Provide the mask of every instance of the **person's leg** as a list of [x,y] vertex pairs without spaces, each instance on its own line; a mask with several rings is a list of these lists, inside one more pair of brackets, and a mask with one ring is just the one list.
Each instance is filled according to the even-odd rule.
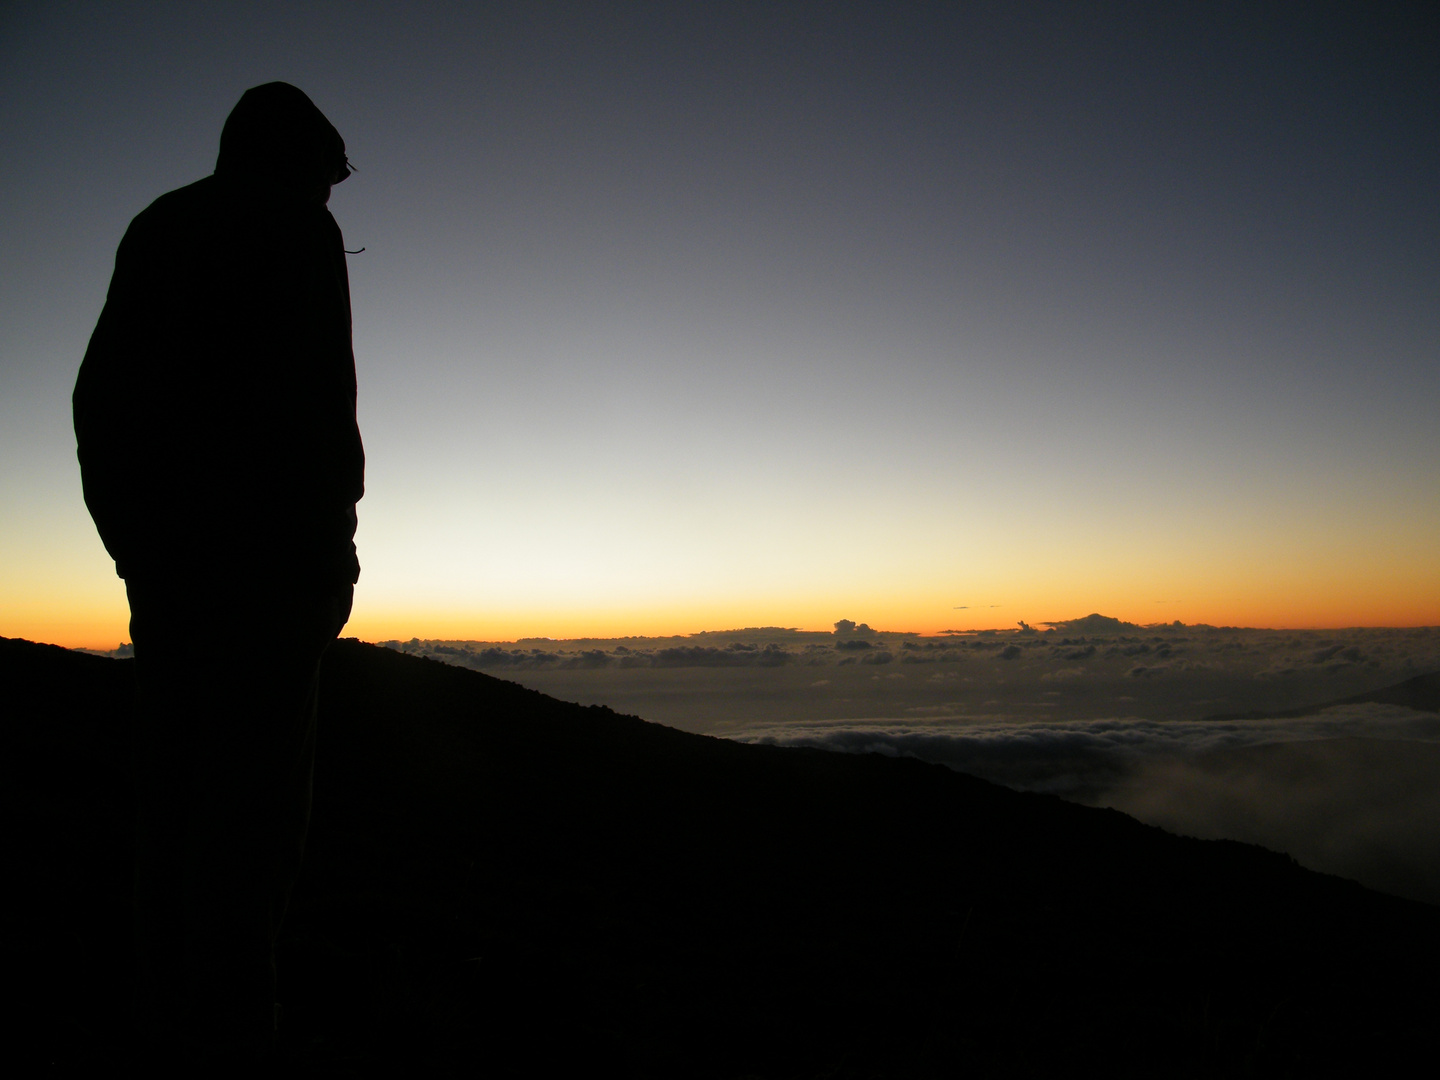
[[[140,962],[137,1000],[141,1022],[186,1053],[246,1058],[267,1054],[274,1036],[274,939],[301,860],[309,816],[319,657],[343,622],[336,599],[252,593],[222,613],[204,599],[169,591],[163,596],[131,588],[134,638],[143,710],[136,750],[136,775],[140,806],[137,822],[136,928]],[[220,625],[226,627],[225,641],[209,638]]]
[[133,900],[136,952],[135,1013],[142,1037],[162,1039],[181,1021],[185,948],[184,887],[187,824],[190,818],[191,763],[196,755],[190,743],[199,729],[193,714],[195,701],[203,696],[203,687],[195,686],[190,669],[157,631],[152,637],[153,619],[148,604],[134,605],[137,613],[132,620],[132,641],[138,642],[137,683],[139,702],[133,746],[132,769],[136,799],[135,866]]
[[216,735],[195,773],[204,783],[196,789],[186,849],[187,873],[184,888],[186,982],[191,990],[196,1033],[214,1046],[248,1047],[256,1053],[267,1052],[274,1034],[274,939],[284,904],[298,872],[308,825],[310,772],[313,759],[317,657],[271,654],[246,666],[244,685],[229,686],[230,700],[219,714]]

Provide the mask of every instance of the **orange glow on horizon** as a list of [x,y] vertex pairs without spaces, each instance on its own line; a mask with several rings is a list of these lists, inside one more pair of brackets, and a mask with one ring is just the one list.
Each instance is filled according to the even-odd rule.
[[[948,630],[1014,629],[1021,620],[1039,628],[1049,619],[1072,619],[1096,612],[1142,626],[1172,623],[1275,629],[1337,629],[1357,627],[1411,628],[1440,625],[1440,610],[1429,598],[1377,598],[1370,604],[1326,602],[1318,596],[1283,604],[1259,598],[1222,604],[1076,602],[988,605],[937,610],[936,605],[884,603],[875,598],[860,603],[806,604],[789,611],[763,605],[718,604],[680,609],[566,612],[545,606],[533,612],[504,611],[482,614],[464,611],[371,606],[361,593],[345,635],[370,641],[419,639],[509,641],[530,637],[559,639],[684,636],[700,632],[770,626],[829,632],[837,619],[848,618],[881,631],[936,635]],[[129,640],[128,619],[122,596],[94,606],[58,605],[53,609],[7,613],[0,623],[0,635],[106,652]]]

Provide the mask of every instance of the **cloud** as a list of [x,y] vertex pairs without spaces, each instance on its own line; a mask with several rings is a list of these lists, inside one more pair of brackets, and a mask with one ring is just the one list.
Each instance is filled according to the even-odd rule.
[[590,669],[600,668],[608,666],[616,659],[602,650],[584,650],[566,664],[570,667]]
[[460,662],[479,668],[502,668],[528,666],[535,666],[544,662],[541,658],[551,655],[540,653],[533,654],[524,650],[507,650],[500,648],[489,648],[453,658],[453,662]]
[[783,649],[769,645],[764,647],[731,645],[725,649],[700,646],[680,646],[658,649],[651,654],[652,667],[775,667],[788,663],[794,656]]
[[[1440,715],[1409,712],[1405,695],[1283,719],[1261,716],[1361,694],[1440,669],[1440,630],[1269,631],[1167,626],[1099,633],[1090,622],[1083,631],[1043,636],[1001,630],[927,639],[896,634],[807,632],[760,627],[666,638],[512,642],[411,641],[388,643],[401,651],[489,671],[547,692],[580,696],[686,729],[774,742],[919,757],[1016,787],[1115,808],[1177,832],[1250,841],[1292,854],[1304,864],[1404,895],[1440,902]],[[1248,719],[1202,722],[1198,717],[1248,714]]]
[[1197,756],[1151,760],[1103,795],[1103,803],[1170,830],[1203,838],[1236,839],[1287,852],[1304,865],[1355,879],[1378,889],[1436,904],[1440,899],[1440,744],[1357,737],[1267,744]]
[[1022,723],[947,715],[930,721],[835,725],[809,724],[756,729],[737,737],[746,741],[920,758],[1023,790],[1051,793],[1094,805],[1112,806],[1153,824],[1190,835],[1239,839],[1290,853],[1310,868],[1352,877],[1379,889],[1440,903],[1440,715],[1386,705],[1336,706],[1310,717],[1222,722],[1121,719]]
[[385,642],[387,647],[478,670],[498,671],[592,670],[614,666],[623,669],[696,667],[700,668],[779,667],[798,659],[796,654],[778,645],[736,642],[725,646],[673,646],[649,650],[620,646],[609,651],[599,648],[580,649],[506,648],[495,646],[477,648],[470,645],[451,646],[443,643],[413,641],[409,643]]
[[1364,659],[1364,655],[1357,646],[1347,646],[1343,643],[1335,643],[1314,652],[1311,657],[1311,663],[1322,664],[1333,659],[1343,663],[1358,663]]
[[1138,625],[1097,613],[1093,613],[1085,617],[1067,620],[1047,620],[1041,624],[1066,632],[1103,636],[1137,632],[1143,629]]

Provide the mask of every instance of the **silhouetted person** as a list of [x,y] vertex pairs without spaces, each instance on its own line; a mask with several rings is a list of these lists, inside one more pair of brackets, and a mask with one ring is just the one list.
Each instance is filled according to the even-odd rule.
[[348,280],[341,234],[326,206],[331,186],[350,175],[343,140],[303,91],[278,81],[247,90],[225,123],[214,175],[162,196],[134,219],[120,245],[108,297],[83,361],[74,394],[74,417],[86,504],[127,588],[141,706],[134,755],[138,807],[135,894],[138,1030],[160,1054],[242,1062],[269,1054],[274,1038],[274,941],[301,859],[309,819],[319,658],[347,620],[359,567],[354,548],[355,504],[362,497],[364,456],[356,421]]

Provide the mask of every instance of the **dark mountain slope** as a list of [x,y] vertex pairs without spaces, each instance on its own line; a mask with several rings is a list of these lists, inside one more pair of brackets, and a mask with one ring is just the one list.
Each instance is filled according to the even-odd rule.
[[[826,1076],[1055,1075],[1101,1070],[1110,1075],[1289,1075],[1380,1064],[1428,1040],[1440,966],[1440,912],[1299,869],[1286,857],[1243,845],[1180,839],[1113,813],[1011,791],[915,761],[734,744],[559,702],[490,677],[347,641],[326,657],[312,849],[282,951],[287,1059],[303,1076],[381,1073],[529,1075],[554,1066],[641,1076]],[[34,989],[14,1043],[90,1067],[114,1054],[123,1022],[128,664],[0,640],[0,676],[15,707],[3,724],[12,968]]]

